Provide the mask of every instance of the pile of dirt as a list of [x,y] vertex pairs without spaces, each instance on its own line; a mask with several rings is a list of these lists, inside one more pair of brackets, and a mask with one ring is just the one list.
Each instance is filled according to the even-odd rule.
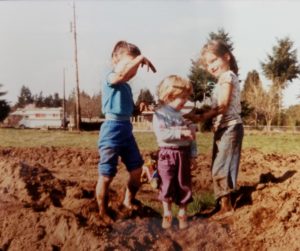
[[[96,150],[69,148],[42,147],[40,148],[0,148],[0,250],[249,250],[264,250],[268,248],[282,250],[295,250],[300,247],[299,241],[300,227],[300,175],[298,171],[300,160],[300,155],[263,154],[255,149],[248,149],[243,151],[238,182],[240,188],[234,195],[235,212],[230,216],[217,218],[206,212],[199,212],[189,218],[190,228],[179,231],[176,217],[172,229],[166,230],[161,229],[161,215],[150,206],[152,202],[157,203],[157,190],[153,190],[149,184],[144,184],[138,194],[138,199],[147,203],[141,204],[137,210],[131,211],[124,208],[121,203],[124,189],[128,175],[121,163],[120,169],[111,186],[110,193],[110,207],[114,220],[114,224],[108,225],[99,219],[97,206],[94,193],[97,179],[98,154]],[[192,171],[194,194],[212,190],[212,181],[210,175],[210,155],[198,155],[198,167]]]

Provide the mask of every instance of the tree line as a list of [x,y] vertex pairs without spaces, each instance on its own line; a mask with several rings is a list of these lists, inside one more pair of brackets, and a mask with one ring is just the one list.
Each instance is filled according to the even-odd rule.
[[[7,101],[0,99],[0,106],[1,110],[0,115],[0,122],[4,120],[8,115],[10,111],[14,111],[19,108],[24,108],[28,105],[33,105],[38,108],[45,107],[63,107],[63,98],[57,93],[52,94],[48,95],[43,95],[43,91],[38,94],[33,94],[29,87],[23,85],[20,90],[20,93],[17,100],[16,104],[10,107]],[[90,95],[84,91],[80,92],[81,116],[84,118],[90,119],[94,118],[105,117],[102,113],[101,106],[101,92],[97,93],[99,94]],[[148,89],[141,89],[135,104],[134,115],[136,116],[140,114],[141,112],[139,108],[141,103],[144,103],[148,106],[155,105],[155,101],[154,97]],[[71,116],[75,117],[75,100],[76,102],[75,90],[73,90],[69,96],[65,101],[66,112],[67,116]],[[7,92],[0,92],[0,97],[5,95]],[[0,84],[0,88],[4,85]]]

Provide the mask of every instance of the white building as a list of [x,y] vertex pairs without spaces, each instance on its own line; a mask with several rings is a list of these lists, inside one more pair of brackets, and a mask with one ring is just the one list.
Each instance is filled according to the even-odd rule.
[[56,108],[38,108],[30,106],[25,107],[27,108],[19,108],[14,112],[10,114],[8,120],[9,120],[13,121],[11,126],[22,128],[41,128],[45,127],[50,128],[61,128],[63,125],[63,108],[60,107]]

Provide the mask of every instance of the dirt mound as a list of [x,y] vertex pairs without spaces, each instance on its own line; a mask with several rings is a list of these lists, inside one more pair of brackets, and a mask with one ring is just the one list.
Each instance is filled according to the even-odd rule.
[[[174,218],[174,227],[168,231],[161,229],[161,215],[153,209],[152,204],[157,202],[157,191],[152,189],[149,184],[144,184],[138,194],[138,200],[143,201],[135,211],[130,211],[122,207],[121,201],[127,177],[127,173],[122,165],[112,184],[110,192],[110,210],[115,222],[110,226],[99,220],[94,192],[97,178],[98,154],[96,150],[64,148],[42,147],[40,148],[0,148],[0,250],[192,250],[265,250],[270,248],[280,250],[295,250],[299,248],[300,220],[300,175],[298,171],[300,160],[300,155],[263,154],[255,149],[243,150],[242,161],[239,176],[239,188],[233,196],[235,211],[232,215],[222,218],[217,218],[206,212],[199,212],[189,218],[190,226],[186,231],[179,230],[176,218]],[[198,155],[198,168],[192,171],[194,193],[198,194],[204,191],[211,191],[212,185],[210,174],[210,155]]]

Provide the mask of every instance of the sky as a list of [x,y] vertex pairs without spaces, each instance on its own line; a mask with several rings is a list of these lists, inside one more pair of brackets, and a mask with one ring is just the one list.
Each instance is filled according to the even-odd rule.
[[[228,32],[234,45],[234,53],[240,69],[240,79],[243,81],[249,71],[256,70],[260,73],[264,86],[269,86],[269,81],[264,78],[260,63],[267,60],[267,55],[272,53],[272,47],[277,44],[277,40],[288,36],[294,43],[294,47],[298,52],[298,58],[300,62],[300,35],[299,28],[300,18],[298,14],[300,7],[300,1],[253,1],[244,1],[213,0],[207,1],[193,0],[160,0],[109,0],[89,1],[77,0],[76,5],[77,34],[80,89],[91,95],[101,92],[101,86],[110,70],[111,65],[110,58],[112,49],[117,41],[124,40],[136,44],[141,50],[143,55],[150,59],[157,69],[157,73],[148,72],[141,68],[131,84],[135,98],[142,88],[147,88],[155,95],[156,86],[162,79],[171,74],[187,77],[191,66],[191,60],[198,58],[201,48],[207,40],[209,32],[216,32],[221,28]],[[8,91],[4,99],[12,104],[16,102],[22,86],[27,86],[33,94],[49,95],[58,92],[62,98],[63,92],[63,72],[65,68],[66,93],[67,97],[75,87],[74,39],[71,29],[71,23],[73,19],[73,1],[0,1],[0,82],[3,86],[0,91]],[[300,103],[297,98],[300,94],[300,78],[292,82],[284,92],[284,107]]]

